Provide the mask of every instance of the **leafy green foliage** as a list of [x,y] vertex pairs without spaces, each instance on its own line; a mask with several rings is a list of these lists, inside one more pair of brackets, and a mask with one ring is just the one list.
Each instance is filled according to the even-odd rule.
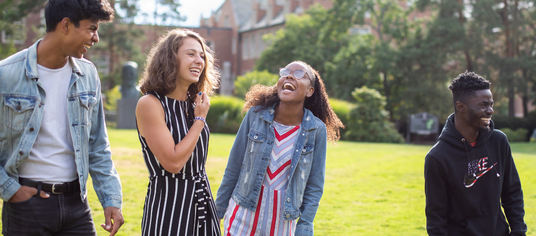
[[227,96],[217,96],[210,99],[211,106],[206,118],[206,121],[211,131],[215,133],[232,133],[236,134],[238,130],[243,119],[242,113],[242,109],[244,104],[243,100],[235,97]]
[[342,99],[349,100],[353,99],[351,95],[355,88],[365,86],[380,89],[382,88],[381,81],[378,73],[371,69],[376,62],[372,50],[372,45],[376,39],[371,35],[364,35],[362,36],[356,36],[351,38],[349,43],[345,46],[337,53],[332,61],[326,61],[325,64],[326,71],[325,76],[326,80],[325,81],[328,93],[335,97]]
[[17,50],[12,42],[11,43],[1,44],[0,45],[0,59],[4,59],[13,54],[17,52]]
[[113,22],[100,25],[99,31],[100,37],[100,41],[88,52],[88,59],[101,54],[107,54],[109,57],[109,74],[101,77],[104,92],[105,91],[114,88],[116,85],[121,84],[121,79],[122,65],[128,61],[134,61],[139,65],[138,70],[138,76],[143,71],[144,57],[140,49],[139,45],[134,44],[134,39],[143,36],[143,31],[134,26],[134,17],[138,14],[139,10],[136,4],[138,0],[117,0],[112,6],[115,10],[115,18]]
[[368,88],[365,86],[361,88],[356,88],[352,94],[357,103],[356,107],[350,112],[350,117],[345,134],[345,138],[349,140],[367,142],[383,142],[402,143],[404,140],[400,134],[396,130],[393,125],[389,120],[389,113],[384,109],[386,102],[384,97],[376,90]]
[[[25,40],[27,36],[25,26],[21,20],[29,14],[43,9],[47,0],[6,0],[0,2],[0,31],[4,31],[6,37],[18,40]],[[0,59],[4,59],[18,51],[14,45],[13,40],[9,40],[5,43],[0,43]]]
[[493,82],[492,90],[495,97],[505,97],[507,108],[504,113],[510,116],[514,116],[514,100],[516,94],[523,98],[523,106],[527,108],[527,102],[535,99],[536,89],[536,58],[534,54],[536,47],[533,39],[536,35],[536,9],[532,0],[497,1],[493,0],[465,1],[440,1],[418,0],[417,5],[421,10],[432,9],[437,16],[427,23],[428,36],[426,40],[429,44],[435,46],[428,49],[436,55],[440,55],[436,65],[444,65],[446,69],[444,74],[451,78],[466,70],[474,71]]
[[322,69],[323,63],[327,58],[323,58],[319,49],[318,41],[319,35],[318,29],[321,24],[320,19],[324,17],[327,12],[324,8],[316,6],[303,16],[289,15],[284,29],[278,30],[275,35],[267,35],[262,39],[270,43],[256,62],[256,69],[260,70],[275,71],[293,61],[298,60],[305,61],[314,68],[318,70]]
[[114,88],[103,92],[106,98],[104,105],[105,110],[110,111],[117,111],[117,102],[120,98],[121,100],[122,95],[119,88],[121,87],[119,86],[115,86]]
[[279,77],[277,74],[273,74],[265,70],[261,71],[253,70],[255,71],[249,72],[242,76],[238,76],[234,83],[235,87],[235,96],[244,99],[246,94],[253,85],[258,84],[269,86],[275,85]]
[[499,129],[505,133],[507,137],[510,142],[523,142],[527,141],[528,131],[529,130],[521,128],[514,130],[508,128]]
[[[351,118],[350,115],[350,111],[356,107],[356,105],[352,103],[342,100],[332,98],[328,100],[333,110],[337,116],[345,126],[346,127],[348,123]],[[344,134],[347,129],[345,128],[346,129],[340,129],[340,134],[342,139],[344,139]]]

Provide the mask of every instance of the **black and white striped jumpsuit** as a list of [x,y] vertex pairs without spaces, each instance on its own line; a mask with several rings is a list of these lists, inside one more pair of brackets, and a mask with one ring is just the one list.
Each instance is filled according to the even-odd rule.
[[[220,235],[219,221],[216,214],[216,210],[205,169],[205,165],[210,131],[206,125],[201,133],[192,155],[179,174],[172,174],[164,169],[150,150],[144,138],[138,132],[144,157],[149,173],[150,180],[145,201],[142,222],[142,235],[189,235]],[[175,144],[181,141],[187,134],[194,121],[194,108],[189,101],[179,101],[159,94],[155,92],[148,92],[159,99],[165,112],[165,122],[173,137]]]

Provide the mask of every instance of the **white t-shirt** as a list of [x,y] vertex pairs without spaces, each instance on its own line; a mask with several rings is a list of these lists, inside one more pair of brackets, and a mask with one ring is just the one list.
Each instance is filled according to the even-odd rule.
[[20,177],[42,182],[48,183],[69,182],[77,179],[77,176],[73,145],[69,124],[67,106],[68,100],[67,96],[72,72],[72,67],[68,61],[66,65],[58,69],[51,69],[38,65],[39,81],[45,91],[46,97],[44,103],[44,109],[41,127],[29,155],[28,159],[22,162],[18,169]]

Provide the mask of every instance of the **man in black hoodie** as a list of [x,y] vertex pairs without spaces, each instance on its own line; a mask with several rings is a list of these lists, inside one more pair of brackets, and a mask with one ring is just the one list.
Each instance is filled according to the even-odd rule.
[[[449,116],[437,142],[427,155],[425,161],[425,184],[427,229],[428,235],[473,236],[490,236],[525,235],[527,227],[524,221],[524,205],[521,184],[511,153],[510,147],[505,134],[498,130],[493,130],[494,126],[491,117],[493,113],[493,100],[490,88],[490,82],[473,72],[464,72],[453,80],[449,88],[452,92],[455,112]],[[501,210],[501,204],[508,222]]]

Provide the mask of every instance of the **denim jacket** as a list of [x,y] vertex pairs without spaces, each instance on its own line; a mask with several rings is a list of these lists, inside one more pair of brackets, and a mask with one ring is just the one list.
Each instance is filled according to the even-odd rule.
[[[247,113],[240,127],[230,154],[221,185],[217,191],[216,205],[219,219],[223,218],[231,197],[239,205],[253,211],[256,207],[264,177],[270,160],[275,138],[273,123],[274,113],[274,108],[257,111],[258,107],[253,107]],[[325,124],[309,110],[305,110],[299,133],[294,146],[295,151],[292,157],[289,175],[290,180],[286,190],[284,210],[281,214],[285,220],[294,220],[299,218],[296,228],[295,235],[313,235],[313,222],[323,191],[325,171],[327,136]]]
[[[0,198],[7,202],[20,187],[18,180],[18,168],[22,162],[26,160],[35,141],[42,123],[44,105],[46,101],[46,94],[38,79],[37,62],[37,46],[41,39],[29,48],[23,50],[0,62]],[[111,152],[104,120],[103,104],[101,99],[100,82],[95,66],[87,60],[69,57],[69,63],[71,63],[72,71],[68,93],[68,118],[75,156],[75,162],[81,190],[81,197],[84,202],[87,195],[86,182],[90,173],[94,188],[101,203],[104,208],[111,206],[120,208],[122,203],[121,185],[118,175],[111,159]]]

